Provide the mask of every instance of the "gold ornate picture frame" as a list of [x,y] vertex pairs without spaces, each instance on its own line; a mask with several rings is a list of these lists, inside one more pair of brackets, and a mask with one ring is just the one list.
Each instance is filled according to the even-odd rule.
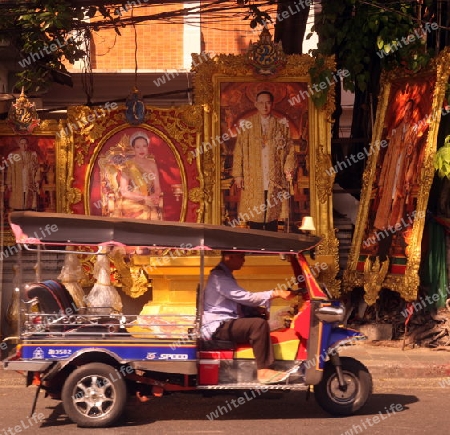
[[[15,241],[8,224],[7,214],[13,210],[32,210],[46,212],[60,212],[63,207],[63,200],[65,188],[67,154],[58,135],[59,127],[57,120],[44,120],[29,134],[15,134],[7,120],[0,122],[0,184],[2,200],[3,235],[5,245],[13,245]],[[26,169],[28,187],[24,187],[23,174]]]
[[407,301],[416,300],[419,283],[419,269],[421,258],[421,242],[425,221],[428,198],[434,174],[433,159],[436,149],[436,142],[446,85],[449,77],[450,59],[449,52],[445,51],[435,59],[429,69],[413,76],[400,75],[397,70],[383,75],[377,114],[371,144],[367,150],[368,160],[363,176],[362,194],[347,268],[344,273],[344,288],[349,291],[356,287],[364,287],[366,300],[369,305],[375,302],[382,287],[397,291]]
[[[168,109],[146,106],[147,121],[138,125],[131,125],[126,121],[124,104],[109,110],[107,116],[101,116],[98,109],[81,106],[68,108],[68,118],[62,129],[62,137],[66,140],[73,163],[68,169],[68,185],[66,196],[65,211],[74,213],[144,219],[200,222],[203,218],[204,204],[203,179],[199,163],[192,155],[198,145],[203,120],[201,107],[185,106]],[[135,161],[137,150],[134,139],[143,139],[148,145],[147,167],[139,171]],[[160,197],[157,203],[138,202],[127,197],[127,192],[139,192],[145,188],[145,196],[151,196],[156,191]],[[126,177],[128,185],[125,187],[121,184]],[[92,118],[95,122],[85,122]]]
[[[283,223],[283,227],[278,226],[279,231],[297,230],[303,217],[313,216],[316,228],[314,233],[324,238],[317,250],[318,259],[327,265],[323,267],[319,279],[327,283],[333,293],[338,295],[340,284],[334,279],[338,269],[338,244],[333,226],[332,205],[331,198],[334,174],[329,175],[331,140],[330,120],[334,105],[334,83],[328,80],[326,102],[322,108],[317,108],[310,97],[315,91],[308,72],[314,66],[314,59],[307,55],[284,55],[279,45],[272,42],[263,30],[259,42],[252,45],[246,55],[229,55],[221,54],[206,60],[199,55],[193,55],[195,103],[204,107],[204,119],[202,141],[196,155],[202,161],[207,201],[205,205],[205,222],[235,226],[248,226],[246,221],[261,220],[262,213],[269,213],[272,206],[276,205],[278,215],[271,218]],[[278,192],[258,205],[247,203],[244,211],[238,207],[243,193],[238,191],[233,165],[240,136],[255,134],[262,147],[264,142],[256,130],[262,127],[255,120],[257,109],[255,105],[261,92],[272,101],[273,130],[277,130],[272,139],[277,142],[277,154],[289,154],[289,146],[294,150],[294,162],[290,178],[283,179],[286,166],[278,169],[281,183],[271,180],[272,184],[280,184]],[[325,67],[331,70],[335,67],[333,59],[324,59]],[[259,160],[252,155],[247,160],[247,166],[257,165]],[[261,52],[272,54],[266,57],[257,54]],[[252,176],[244,183],[249,187]],[[283,134],[289,128],[289,137]]]

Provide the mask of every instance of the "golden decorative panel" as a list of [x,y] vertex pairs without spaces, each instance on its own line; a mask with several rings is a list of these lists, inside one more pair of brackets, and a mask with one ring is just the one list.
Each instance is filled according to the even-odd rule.
[[445,90],[450,71],[450,52],[446,50],[435,58],[427,70],[415,75],[403,75],[398,71],[392,71],[383,75],[376,121],[370,147],[366,150],[369,157],[364,174],[360,206],[347,268],[344,274],[344,286],[348,291],[357,286],[363,286],[366,292],[366,303],[374,303],[381,288],[388,288],[399,292],[406,301],[416,300],[419,281],[419,267],[421,259],[421,241],[424,228],[428,198],[434,174],[433,161]]

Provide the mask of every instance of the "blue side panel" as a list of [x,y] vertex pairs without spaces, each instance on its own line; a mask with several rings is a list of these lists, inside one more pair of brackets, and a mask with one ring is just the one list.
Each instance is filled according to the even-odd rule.
[[366,339],[365,335],[355,330],[344,328],[337,328],[328,323],[323,322],[322,326],[322,330],[320,346],[319,367],[321,369],[323,369],[327,358],[329,349],[337,346],[339,342],[344,341],[348,342],[355,340]]
[[26,344],[22,346],[22,359],[43,360],[63,360],[82,350],[103,350],[117,355],[120,360],[174,360],[179,361],[196,360],[197,356],[197,349],[195,345],[191,346],[184,345],[173,348],[173,345],[156,345],[152,344],[146,345],[136,345],[128,346],[110,344],[102,346],[95,345],[89,346],[85,345],[76,345],[69,343],[65,345],[59,344]]
[[322,369],[324,368],[325,361],[327,354],[328,345],[331,333],[332,333],[332,325],[329,323],[323,322],[322,325],[322,330],[320,346],[319,368]]
[[338,342],[345,340],[349,342],[364,339],[367,337],[360,332],[352,329],[344,328],[332,328],[331,332],[328,339],[328,348],[331,347],[336,346]]

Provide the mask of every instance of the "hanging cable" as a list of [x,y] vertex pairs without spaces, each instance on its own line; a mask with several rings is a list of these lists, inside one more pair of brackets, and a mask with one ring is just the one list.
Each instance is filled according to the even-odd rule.
[[[138,56],[137,58],[138,52],[138,44],[137,31],[136,26],[134,20],[133,21],[134,38],[135,48],[134,52],[135,68],[135,83],[134,85],[135,89],[138,89],[137,82],[138,61]],[[132,10],[131,12],[131,16],[133,19],[134,14],[134,10]]]
[[83,59],[83,64],[81,80],[82,84],[83,91],[85,92],[88,106],[92,105],[92,99],[94,91],[93,75],[91,59],[91,44],[92,42],[90,29],[86,29],[84,33],[86,55]]
[[[146,109],[145,108],[145,104],[143,100],[139,99],[138,82],[138,44],[137,31],[136,26],[133,19],[134,36],[135,48],[135,53],[134,57],[135,63],[134,87],[131,93],[127,98],[125,104],[126,107],[125,116],[128,122],[133,125],[137,125],[142,124],[145,120]],[[133,9],[131,12],[131,17],[133,18]]]

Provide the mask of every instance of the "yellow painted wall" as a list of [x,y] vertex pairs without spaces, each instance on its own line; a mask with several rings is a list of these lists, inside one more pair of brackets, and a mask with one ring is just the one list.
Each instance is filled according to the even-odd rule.
[[[196,289],[200,279],[199,274],[200,257],[198,255],[186,257],[175,257],[165,256],[157,257],[141,255],[133,257],[133,264],[142,266],[152,281],[153,291],[153,299],[150,304],[185,305],[195,306],[196,300]],[[289,261],[283,261],[276,256],[247,255],[245,264],[241,270],[234,273],[239,285],[250,291],[260,291],[272,289],[278,286],[287,285],[285,279],[292,278],[293,274]],[[220,261],[220,255],[206,255],[205,260],[205,283],[210,270]],[[287,305],[283,300],[275,300],[273,305]]]

